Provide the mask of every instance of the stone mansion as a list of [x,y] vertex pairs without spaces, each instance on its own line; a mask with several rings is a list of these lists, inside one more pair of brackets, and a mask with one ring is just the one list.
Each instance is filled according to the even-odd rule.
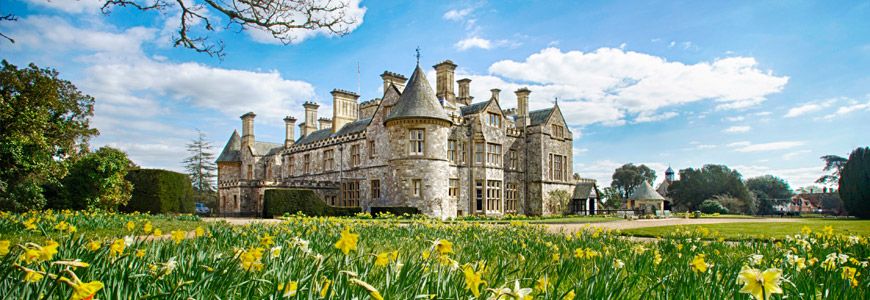
[[[218,166],[219,213],[261,214],[264,190],[276,188],[299,188],[312,189],[331,206],[359,206],[365,211],[374,206],[411,206],[430,216],[444,218],[468,214],[502,215],[508,214],[544,215],[554,213],[548,194],[555,189],[573,193],[577,180],[572,174],[572,137],[557,103],[548,109],[529,111],[530,89],[522,88],[515,91],[517,108],[505,109],[499,99],[500,89],[493,89],[489,100],[474,102],[469,93],[470,79],[454,80],[455,63],[447,60],[436,65],[436,90],[432,89],[418,63],[409,79],[399,74],[387,71],[382,74],[384,92],[383,97],[359,103],[357,93],[337,89],[332,91],[333,101],[332,118],[318,118],[318,103],[304,102],[305,116],[301,123],[289,116],[285,118],[286,138],[283,144],[255,141],[253,112],[242,115],[242,136],[234,131],[216,162]],[[297,140],[294,133],[297,125],[301,132]]]

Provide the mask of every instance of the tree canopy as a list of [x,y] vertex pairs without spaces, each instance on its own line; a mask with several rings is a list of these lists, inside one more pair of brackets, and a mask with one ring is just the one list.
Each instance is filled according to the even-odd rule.
[[197,138],[186,144],[187,149],[191,156],[187,157],[183,162],[188,173],[190,175],[193,186],[196,191],[203,191],[207,192],[214,191],[214,180],[217,176],[214,173],[216,169],[215,162],[215,154],[212,152],[213,146],[207,139],[206,135],[197,129]]
[[130,198],[133,187],[124,177],[130,168],[136,167],[127,157],[125,153],[117,149],[109,147],[102,147],[95,152],[85,155],[72,161],[69,168],[70,173],[62,179],[63,188],[62,197],[72,209],[87,209],[96,208],[112,210],[116,210],[119,205],[125,205]]
[[870,218],[870,147],[856,148],[850,155],[848,160],[842,169],[839,180],[839,193],[847,211],[851,214],[859,218],[866,219]]
[[90,128],[88,118],[93,116],[93,98],[80,92],[71,82],[58,78],[58,72],[51,69],[42,69],[33,64],[22,70],[4,60],[0,72],[0,209],[21,211],[42,208],[45,204],[43,193],[43,185],[56,182],[68,173],[64,160],[87,149],[87,141],[98,133],[97,129]]
[[821,184],[829,185],[838,183],[840,176],[842,170],[848,159],[835,155],[826,155],[819,158],[825,161],[825,166],[822,171],[831,172],[833,174],[822,176],[814,182]]
[[690,210],[694,210],[699,209],[700,205],[704,200],[712,198],[717,195],[728,195],[738,199],[745,204],[747,213],[755,213],[754,199],[742,181],[742,174],[723,165],[705,165],[699,169],[688,168],[680,170],[679,175],[680,179],[672,183],[669,188],[669,196],[673,198],[674,204]]
[[654,170],[642,164],[638,166],[631,163],[628,163],[616,169],[612,177],[611,187],[613,187],[620,195],[624,199],[629,197],[636,187],[646,181],[652,185],[656,177]]
[[754,193],[758,201],[758,212],[761,214],[769,214],[773,213],[773,205],[775,205],[777,201],[787,201],[791,199],[794,194],[789,185],[785,180],[771,175],[764,175],[747,179],[745,183],[746,187],[747,188]]

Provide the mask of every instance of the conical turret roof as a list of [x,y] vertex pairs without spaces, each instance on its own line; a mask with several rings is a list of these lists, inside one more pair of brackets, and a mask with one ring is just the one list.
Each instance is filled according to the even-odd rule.
[[238,133],[235,129],[223,150],[215,162],[240,162],[241,138]]
[[419,64],[418,64],[396,104],[391,110],[385,121],[386,122],[393,120],[416,118],[420,118],[437,119],[451,122],[436,96],[434,91],[425,76]]
[[643,183],[637,187],[635,189],[628,199],[629,200],[666,200],[661,195],[656,192],[653,188],[647,181],[643,181]]

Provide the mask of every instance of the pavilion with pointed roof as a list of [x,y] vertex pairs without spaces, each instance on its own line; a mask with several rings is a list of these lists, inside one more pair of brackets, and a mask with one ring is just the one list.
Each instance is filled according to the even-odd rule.
[[652,186],[647,181],[643,181],[643,183],[636,187],[630,196],[629,196],[627,205],[629,209],[643,209],[645,213],[649,214],[650,213],[663,212],[665,209],[665,204],[666,199],[654,190]]

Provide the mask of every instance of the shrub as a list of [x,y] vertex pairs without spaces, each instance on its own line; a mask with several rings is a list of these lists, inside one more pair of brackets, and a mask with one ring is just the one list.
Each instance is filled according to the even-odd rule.
[[870,147],[859,148],[851,153],[845,165],[840,173],[839,186],[839,195],[845,205],[845,209],[851,214],[862,219],[870,219]]
[[120,206],[118,210],[129,212],[135,211],[157,213],[193,213],[195,208],[194,206],[192,185],[188,175],[167,170],[153,169],[130,170],[124,178],[128,181],[133,184],[132,196],[126,206]]
[[415,207],[394,207],[382,206],[384,207],[372,206],[371,209],[371,215],[377,215],[381,213],[390,213],[396,216],[403,216],[404,214],[413,215],[419,214],[419,209]]
[[328,205],[311,190],[307,189],[270,189],[265,191],[264,195],[263,212],[263,217],[279,216],[288,213],[294,214],[300,212],[309,216],[352,216],[362,211],[360,207],[334,207]]
[[727,214],[728,210],[715,200],[711,199],[708,199],[703,201],[699,207],[699,209],[702,213],[709,214],[718,213],[723,214]]

